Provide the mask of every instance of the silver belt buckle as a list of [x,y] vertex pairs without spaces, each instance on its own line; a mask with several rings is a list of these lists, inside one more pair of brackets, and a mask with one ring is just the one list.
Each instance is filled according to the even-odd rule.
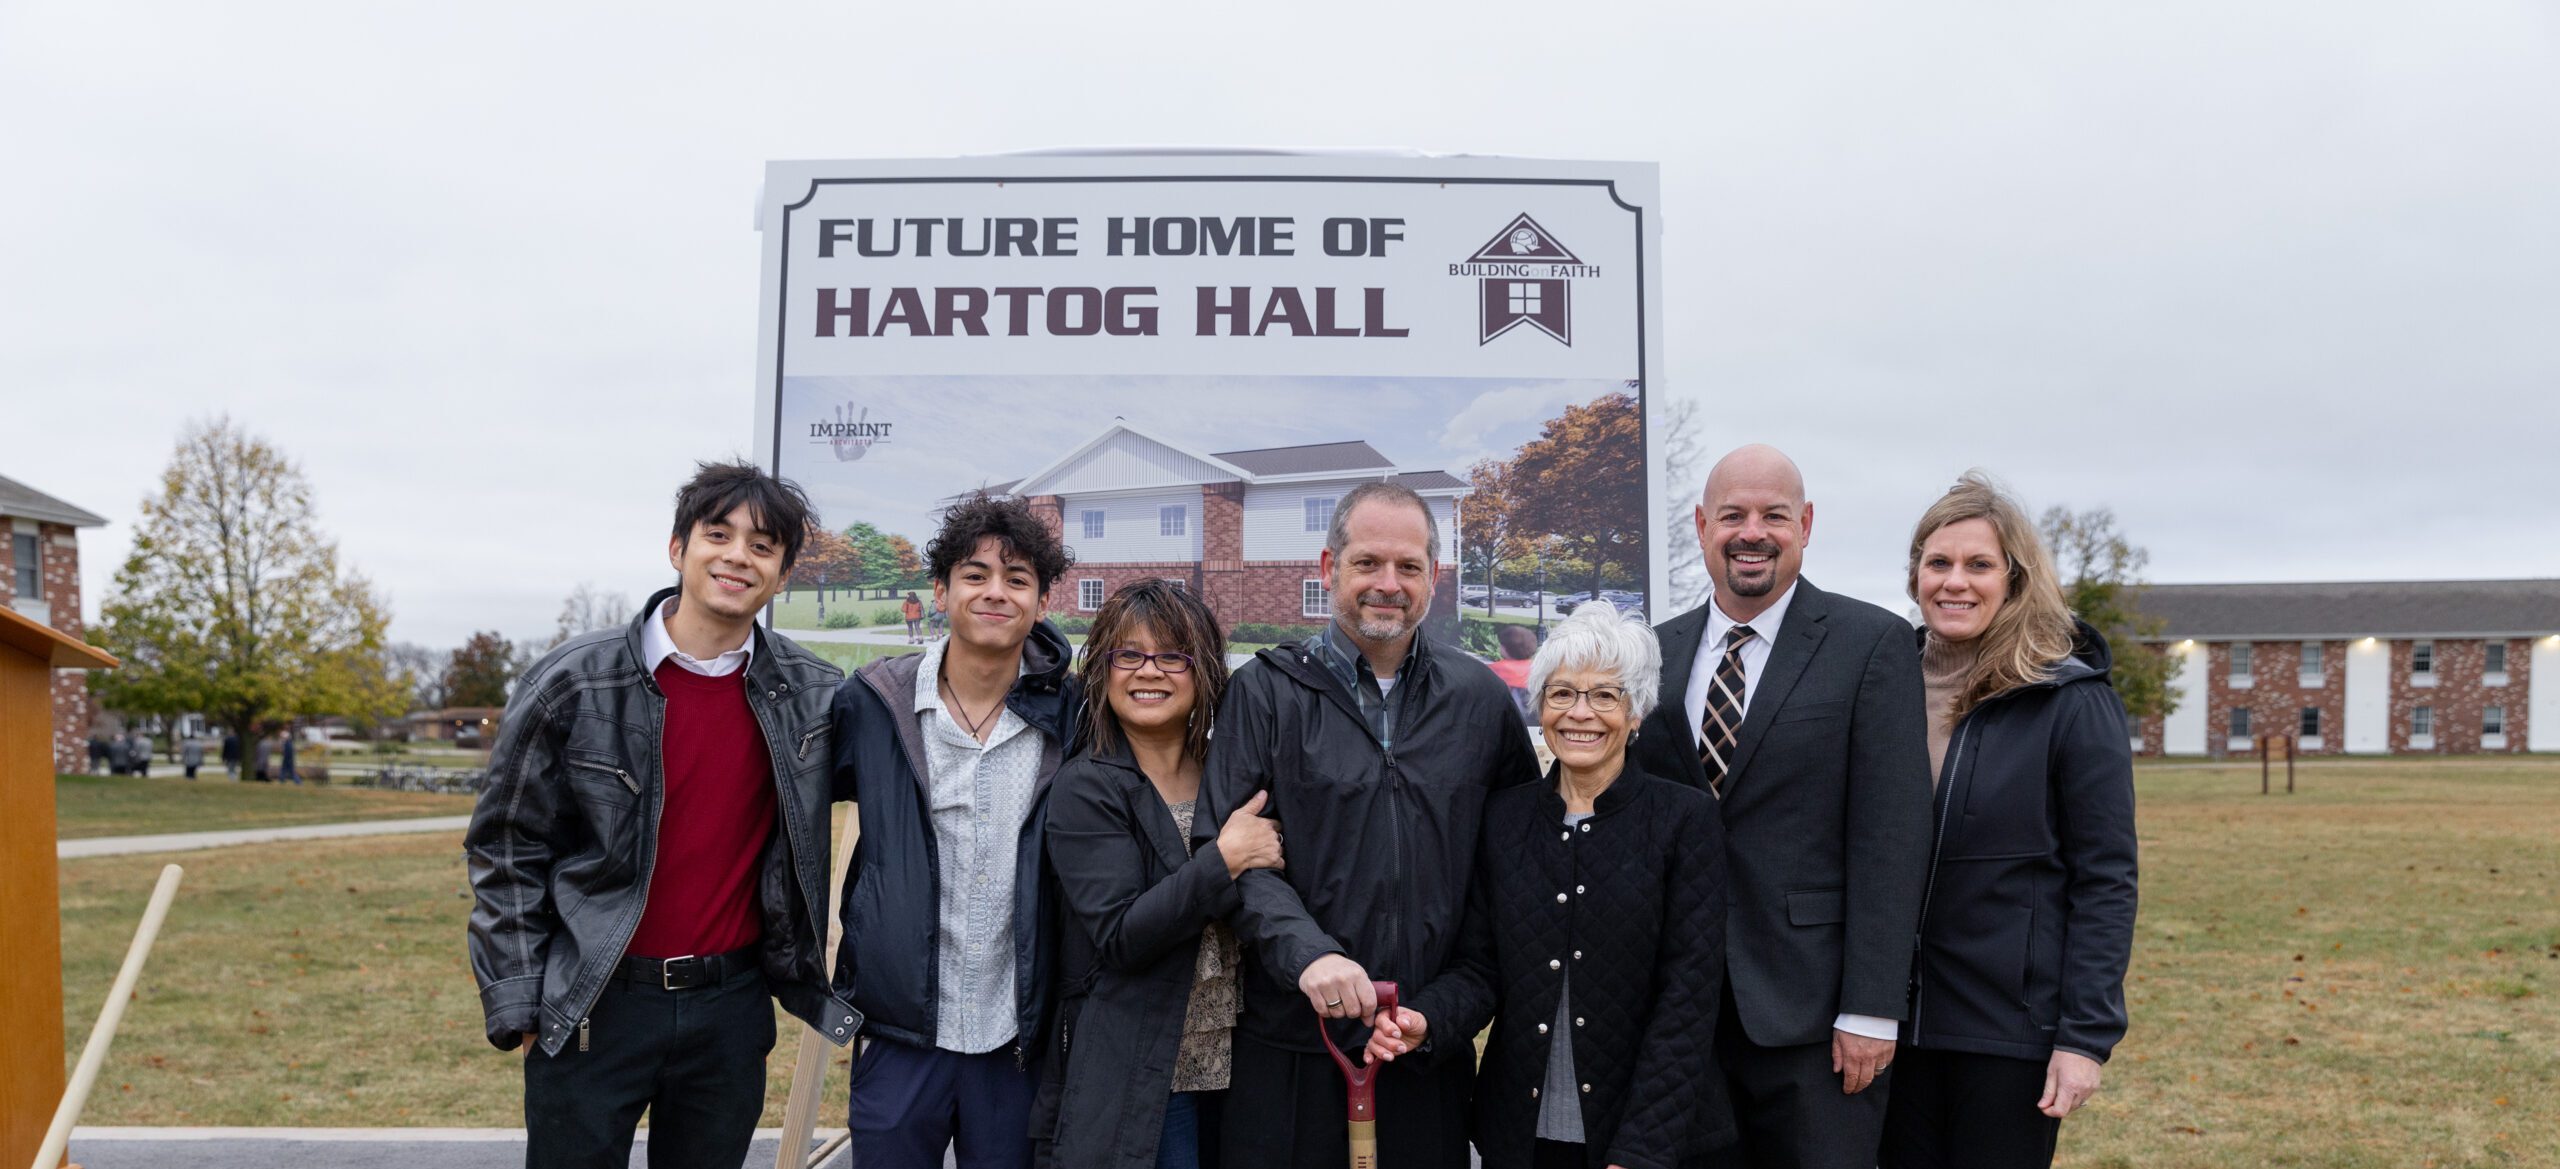
[[665,960],[662,964],[661,971],[662,990],[671,992],[680,988],[674,986],[675,967],[680,963],[698,963],[698,955],[686,955]]

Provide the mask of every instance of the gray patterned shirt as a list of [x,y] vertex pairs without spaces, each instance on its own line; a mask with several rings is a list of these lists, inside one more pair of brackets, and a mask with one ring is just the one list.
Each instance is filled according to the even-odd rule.
[[1013,912],[1018,843],[1035,792],[1042,755],[1042,735],[1000,703],[988,742],[981,744],[961,727],[940,696],[940,673],[946,640],[930,643],[918,671],[914,706],[926,752],[929,814],[938,854],[936,1041],[939,1047],[968,1055],[993,1051],[1017,1038]]
[[1334,620],[1305,643],[1317,659],[1348,689],[1367,724],[1384,749],[1393,751],[1395,724],[1401,706],[1396,697],[1397,683],[1406,678],[1421,648],[1421,634],[1416,633],[1394,678],[1381,681],[1358,645]]

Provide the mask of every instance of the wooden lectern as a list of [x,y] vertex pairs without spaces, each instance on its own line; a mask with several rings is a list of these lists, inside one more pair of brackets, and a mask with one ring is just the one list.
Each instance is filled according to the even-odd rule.
[[27,1164],[37,1153],[65,1085],[59,901],[57,874],[52,692],[53,671],[70,668],[114,668],[114,657],[0,605],[0,942],[10,954],[0,965],[0,1080],[0,1167]]

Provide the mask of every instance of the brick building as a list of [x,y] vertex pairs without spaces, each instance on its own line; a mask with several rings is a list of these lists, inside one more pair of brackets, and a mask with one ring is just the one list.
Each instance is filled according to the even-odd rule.
[[1388,479],[1413,488],[1429,505],[1442,540],[1435,613],[1455,611],[1458,553],[1455,508],[1467,485],[1445,471],[1400,469],[1365,442],[1357,441],[1208,453],[1190,451],[1119,421],[1089,441],[1021,479],[989,486],[990,492],[1023,496],[1060,532],[1078,560],[1049,598],[1049,611],[1060,616],[1094,612],[1114,588],[1141,578],[1173,579],[1199,592],[1230,630],[1240,623],[1313,624],[1328,618],[1330,600],[1316,569],[1336,499],[1360,483]]
[[[7,580],[10,606],[17,612],[75,638],[84,638],[78,567],[78,529],[104,526],[104,518],[5,477],[0,477],[0,528],[6,528],[7,540],[0,548],[0,579]],[[92,711],[84,672],[56,671],[53,681],[53,751],[58,772],[81,772],[87,768],[86,747]]]
[[2138,599],[2141,610],[2168,623],[2162,637],[2147,647],[2173,658],[2171,683],[2184,694],[2168,719],[2145,719],[2135,746],[2142,754],[2247,754],[2264,733],[2294,736],[2299,754],[2465,754],[2560,750],[2560,579],[2149,586]]

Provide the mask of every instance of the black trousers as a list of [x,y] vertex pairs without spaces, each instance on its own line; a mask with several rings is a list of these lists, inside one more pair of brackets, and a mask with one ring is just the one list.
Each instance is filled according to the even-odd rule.
[[2000,1056],[1902,1047],[1894,1065],[1900,1081],[1889,1104],[1879,1164],[1885,1169],[1934,1169],[1961,1166],[1965,1169],[2047,1169],[2054,1159],[2060,1122],[2038,1110],[2047,1071],[2046,1062]]
[[[1223,1164],[1261,1169],[1341,1169],[1348,1159],[1346,1084],[1328,1054],[1293,1052],[1265,1045],[1239,1034],[1234,1038],[1232,1075],[1220,1132]],[[1377,1073],[1378,1163],[1398,1169],[1468,1169],[1469,1098],[1474,1068],[1466,1053],[1445,1053],[1441,1059],[1400,1060]]]
[[1766,1047],[1753,1043],[1744,1031],[1728,984],[1715,1042],[1739,1131],[1738,1142],[1713,1155],[1712,1164],[1740,1169],[1874,1169],[1889,1095],[1904,1073],[1898,1062],[1884,1070],[1868,1087],[1853,1096],[1842,1091],[1842,1076],[1832,1070],[1830,1038],[1806,1045]]
[[765,1098],[767,1057],[776,1040],[774,1013],[763,976],[750,964],[715,984],[676,992],[612,980],[589,1013],[585,1051],[574,1036],[555,1057],[533,1052],[525,1057],[527,1169],[628,1169],[636,1124],[646,1110],[651,1124],[647,1158],[653,1169],[740,1165],[746,1157]]

